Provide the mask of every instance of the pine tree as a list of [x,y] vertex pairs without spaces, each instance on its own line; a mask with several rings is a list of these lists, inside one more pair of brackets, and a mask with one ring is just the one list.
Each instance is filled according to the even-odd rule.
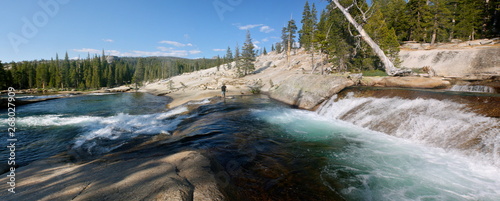
[[431,40],[430,38],[431,45],[433,45],[437,42],[441,41],[445,41],[449,38],[448,36],[448,32],[451,28],[451,13],[449,9],[447,8],[446,4],[447,0],[432,0],[431,3],[430,9],[432,16],[432,29],[430,30]]
[[56,88],[63,88],[63,74],[60,62],[58,55],[59,54],[56,54],[56,58],[55,62],[54,67],[55,68],[53,73],[55,74],[54,84],[53,87]]
[[385,18],[386,23],[388,27],[394,29],[395,32],[399,41],[409,40],[408,35],[409,25],[408,21],[414,16],[409,16],[406,10],[406,4],[407,4],[405,0],[373,0],[374,4],[379,8]]
[[92,60],[92,64],[91,67],[92,71],[91,78],[91,88],[95,88],[96,89],[101,87],[101,75],[102,77],[101,68],[101,60],[96,54]]
[[11,81],[10,74],[7,73],[9,72],[5,70],[3,65],[1,61],[0,62],[0,89],[6,89],[11,86],[8,85],[12,83],[8,82]]
[[389,27],[385,20],[385,18],[379,7],[376,7],[374,12],[367,22],[365,26],[364,25],[365,30],[369,33],[373,40],[378,43],[385,53],[395,57],[399,51],[399,44],[394,29]]
[[62,62],[61,69],[61,75],[62,79],[61,84],[61,88],[65,88],[69,87],[70,79],[69,71],[70,69],[70,63],[69,59],[68,54],[66,51],[64,61]]
[[350,61],[355,44],[352,36],[350,35],[348,25],[343,15],[333,4],[327,5],[327,10],[321,13],[320,22],[318,22],[318,30],[315,38],[317,38],[320,51],[328,55],[327,60],[335,64],[335,69],[340,72],[348,70],[350,65]]
[[247,31],[246,38],[246,40],[242,49],[242,61],[243,75],[248,75],[250,72],[255,70],[254,63],[253,63],[255,60],[256,54],[254,49],[255,47],[252,42],[251,36],[249,31]]
[[72,61],[71,63],[70,61],[69,79],[70,80],[69,82],[70,86],[68,87],[74,88],[78,88],[79,82],[78,70],[76,61]]
[[314,3],[311,11],[308,1],[306,1],[306,3],[304,7],[303,16],[303,17],[301,21],[302,25],[302,29],[299,32],[299,42],[301,47],[306,48],[304,49],[308,51],[311,49],[313,41],[314,34],[316,27],[317,19],[316,15],[317,15]]
[[267,51],[265,47],[264,48],[262,54],[265,55],[267,55]]
[[[134,73],[133,79],[133,83],[137,84],[136,85],[136,86],[140,85],[139,86],[143,84],[141,84],[144,80],[144,69],[143,58],[139,59]],[[183,65],[179,65],[177,66],[181,66]]]
[[294,20],[292,19],[288,22],[287,26],[282,29],[282,45],[285,51],[289,54],[290,50],[292,49],[295,42],[296,33],[297,31],[297,27]]
[[279,53],[279,54],[283,52],[283,50],[282,43],[276,43],[276,44],[275,48],[277,53]]
[[482,30],[483,21],[485,13],[486,15],[485,9],[485,5],[482,1],[478,0],[457,0],[457,11],[455,14],[457,15],[455,19],[456,20],[456,24],[454,31],[458,37],[463,39],[474,40],[482,35],[477,34]]
[[432,27],[432,14],[428,5],[428,0],[412,0],[407,3],[407,12],[409,16],[413,16],[413,19],[408,21],[409,29],[409,39],[412,40],[422,42],[429,42],[427,30],[430,30]]
[[[100,59],[100,63],[99,70],[101,74],[100,85],[100,87],[104,87],[109,85],[107,83],[108,79],[108,73],[111,73],[111,71],[108,71],[108,67],[104,49],[103,48],[102,53]],[[111,86],[110,84],[109,86]]]
[[113,67],[113,65],[108,65],[107,69],[106,78],[106,85],[108,88],[114,86],[115,84],[115,75],[114,75],[115,73]]
[[234,60],[232,52],[229,46],[228,47],[226,53],[226,54],[225,58],[227,59],[226,63],[227,69],[231,69],[232,67],[232,61]]
[[500,1],[496,0],[486,0],[485,11],[486,9],[485,19],[484,17],[485,20],[483,28],[484,35],[491,38],[498,37],[500,36]]
[[[327,11],[322,12],[316,36],[319,41],[319,49],[328,55],[328,60],[334,64],[337,71],[344,71],[361,70],[366,67],[373,68],[375,61],[384,66],[387,73],[391,74],[395,72],[394,65],[390,58],[388,58],[384,50],[375,42],[367,31],[370,27],[362,27],[377,21],[377,25],[383,27],[372,27],[372,31],[376,31],[381,28],[385,27],[386,30],[380,31],[380,38],[389,39],[396,42],[394,32],[388,36],[383,35],[390,32],[384,24],[383,17],[380,11],[374,12],[377,9],[368,8],[368,4],[363,1],[341,0],[331,0],[331,4],[327,6]],[[352,3],[346,7],[341,4]],[[376,19],[371,19],[375,15],[379,15]]]
[[237,44],[235,48],[235,53],[234,58],[235,62],[235,66],[237,70],[237,74],[239,77],[243,76],[242,67],[241,59],[240,54],[240,52],[238,44]]
[[36,86],[39,88],[45,89],[48,83],[48,68],[46,64],[42,64],[38,66],[36,70]]

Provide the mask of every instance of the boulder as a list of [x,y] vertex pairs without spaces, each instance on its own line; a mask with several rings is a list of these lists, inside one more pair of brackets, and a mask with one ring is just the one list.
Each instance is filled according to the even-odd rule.
[[426,88],[430,89],[439,88],[445,88],[449,86],[450,86],[450,82],[438,77],[429,78],[421,77],[386,77],[377,82],[378,83],[376,84],[380,86],[391,87],[415,88]]
[[126,92],[132,89],[130,88],[132,87],[123,86],[118,87],[109,89],[106,89],[105,92],[109,92],[113,93],[120,92]]
[[361,73],[357,74],[351,74],[347,77],[351,80],[356,84],[359,84],[363,78],[363,74]]
[[354,82],[344,77],[330,75],[322,76],[324,75],[302,74],[296,74],[290,76],[280,83],[269,92],[270,97],[276,100],[304,109],[312,109],[318,105],[343,89],[354,84]]

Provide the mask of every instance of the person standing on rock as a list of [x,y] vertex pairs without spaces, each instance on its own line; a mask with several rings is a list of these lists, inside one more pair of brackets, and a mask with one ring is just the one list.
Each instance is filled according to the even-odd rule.
[[226,85],[224,83],[221,88],[222,97],[225,98],[226,89]]

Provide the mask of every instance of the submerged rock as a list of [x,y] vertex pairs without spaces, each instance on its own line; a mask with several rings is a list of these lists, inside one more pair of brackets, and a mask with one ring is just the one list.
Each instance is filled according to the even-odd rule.
[[318,75],[295,74],[288,77],[276,87],[270,90],[270,97],[279,101],[305,109],[312,109],[325,100],[329,99],[333,95],[337,93],[346,87],[354,85],[354,82],[344,77],[329,75],[322,76]]

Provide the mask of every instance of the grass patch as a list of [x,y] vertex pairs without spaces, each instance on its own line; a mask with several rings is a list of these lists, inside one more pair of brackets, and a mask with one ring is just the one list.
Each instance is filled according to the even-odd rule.
[[385,71],[379,70],[370,70],[368,71],[362,71],[363,76],[388,76],[388,75]]

